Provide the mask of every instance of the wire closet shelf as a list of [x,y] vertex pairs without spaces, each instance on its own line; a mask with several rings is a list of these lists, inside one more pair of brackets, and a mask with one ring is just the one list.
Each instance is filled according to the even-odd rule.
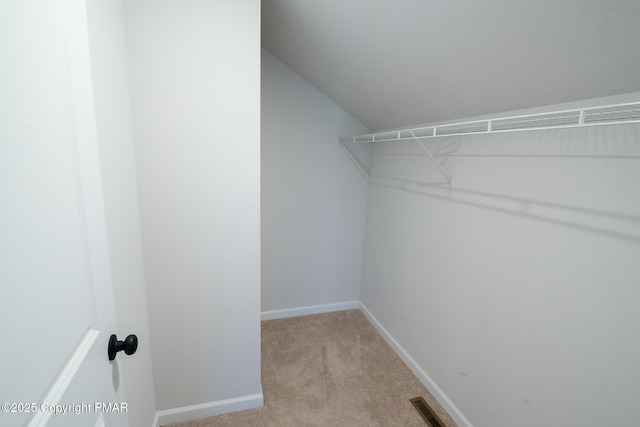
[[640,123],[640,102],[628,103],[542,113],[495,118],[410,128],[400,130],[386,131],[340,138],[341,143],[366,143],[392,141],[410,140],[460,135],[551,129],[570,128],[575,127]]

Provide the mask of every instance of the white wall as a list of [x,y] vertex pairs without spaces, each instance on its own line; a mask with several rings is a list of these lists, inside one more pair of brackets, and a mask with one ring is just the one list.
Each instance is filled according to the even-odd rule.
[[[374,180],[369,189],[364,269],[361,302],[461,412],[452,415],[464,426],[464,415],[474,426],[605,425],[627,426],[637,424],[635,395],[640,376],[636,361],[640,359],[640,312],[636,307],[640,296],[640,125],[585,129],[507,133],[499,135],[441,139],[429,142],[432,150],[454,154],[440,159],[453,178],[452,187],[413,185],[406,180],[438,181],[437,173],[424,157],[420,159],[426,174],[416,172],[410,156],[373,156],[373,174],[405,176],[406,181]],[[583,105],[640,99],[639,93],[624,97],[587,102]],[[381,145],[379,150],[394,151]]]
[[132,333],[137,335],[139,342],[136,354],[132,356],[120,357],[114,361],[122,400],[130,403],[127,415],[130,426],[145,426],[151,424],[156,412],[152,371],[150,363],[151,353],[138,203],[135,162],[132,137],[124,27],[123,4],[121,0],[87,1],[88,24],[97,131],[100,156],[105,211],[118,330],[113,332],[121,339]]
[[[248,396],[260,395],[260,2],[225,0],[128,0],[125,4],[125,14],[133,126],[149,311],[156,402],[160,411]],[[187,407],[184,418],[192,417]]]
[[262,174],[262,311],[269,311],[358,300],[360,288],[365,217],[367,184],[338,143],[338,137],[345,135],[367,132],[366,128],[264,49],[262,55]]

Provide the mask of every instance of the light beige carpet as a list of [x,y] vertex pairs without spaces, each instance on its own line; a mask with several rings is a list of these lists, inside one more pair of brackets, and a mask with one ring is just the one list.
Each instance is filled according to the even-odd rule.
[[422,395],[447,427],[456,425],[377,332],[359,310],[344,311],[262,322],[262,382],[265,405],[259,408],[170,425],[174,427],[327,427],[374,426],[423,427],[428,426],[408,400]]

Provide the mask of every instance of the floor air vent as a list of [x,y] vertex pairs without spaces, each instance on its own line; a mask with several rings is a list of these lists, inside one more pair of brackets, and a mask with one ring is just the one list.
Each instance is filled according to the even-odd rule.
[[444,427],[444,425],[437,416],[432,410],[426,402],[423,397],[418,397],[410,399],[410,401],[428,425],[432,427]]

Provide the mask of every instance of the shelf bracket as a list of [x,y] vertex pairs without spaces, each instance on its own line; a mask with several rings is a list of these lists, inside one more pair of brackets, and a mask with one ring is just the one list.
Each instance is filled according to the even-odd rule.
[[342,148],[356,167],[366,180],[369,180],[369,172],[365,166],[355,154],[347,147],[342,138],[340,138],[339,143]]
[[425,152],[428,156],[431,161],[436,167],[440,173],[445,179],[448,184],[451,185],[451,180],[443,170],[426,147],[418,138],[413,131],[409,131],[411,134],[413,138],[417,143]]

